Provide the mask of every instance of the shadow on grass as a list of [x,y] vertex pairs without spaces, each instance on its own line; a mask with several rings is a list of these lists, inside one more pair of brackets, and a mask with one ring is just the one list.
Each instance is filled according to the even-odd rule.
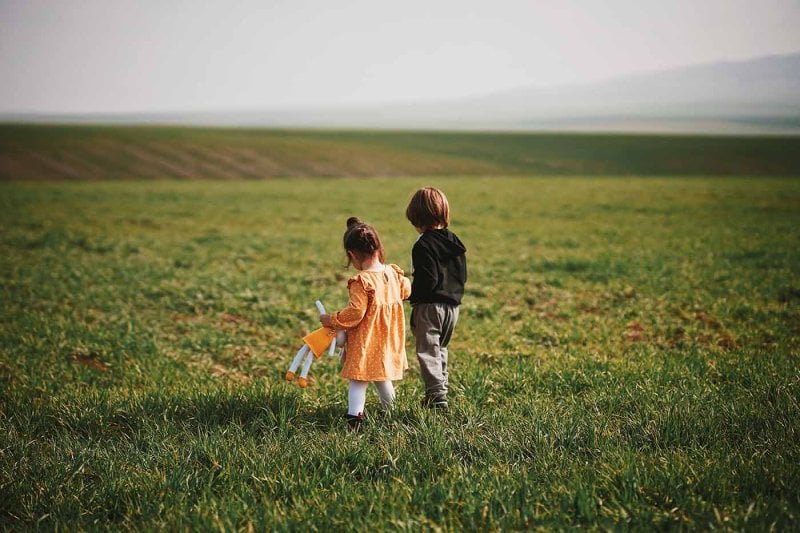
[[319,430],[336,426],[341,415],[335,407],[328,407],[309,413],[301,412],[302,400],[295,390],[279,386],[268,388],[254,385],[247,388],[234,390],[220,389],[199,392],[161,391],[121,399],[111,398],[106,393],[97,393],[67,402],[52,401],[32,410],[22,403],[8,402],[5,418],[25,433],[51,438],[69,434],[88,439],[124,439],[149,434],[161,428],[176,428],[186,432],[211,431],[233,425],[239,426],[245,432],[259,433],[265,431],[294,432],[294,427],[311,425]]
[[309,414],[303,415],[302,418],[309,423],[316,429],[322,431],[327,431],[339,427],[343,428],[346,427],[346,412],[338,405],[325,405],[314,410]]
[[[75,399],[49,402],[32,411],[22,403],[10,400],[5,417],[23,433],[55,440],[68,436],[91,440],[137,440],[151,438],[155,435],[215,432],[235,426],[240,432],[258,437],[266,433],[278,433],[288,437],[300,432],[330,433],[346,429],[346,416],[342,405],[337,403],[309,406],[297,388],[278,385],[265,387],[263,383],[243,388],[196,391],[159,391],[122,398],[111,397],[106,393],[96,393]],[[379,432],[390,429],[415,434],[450,419],[458,427],[463,416],[454,410],[445,416],[417,406],[398,406],[389,413],[371,405],[365,426]]]

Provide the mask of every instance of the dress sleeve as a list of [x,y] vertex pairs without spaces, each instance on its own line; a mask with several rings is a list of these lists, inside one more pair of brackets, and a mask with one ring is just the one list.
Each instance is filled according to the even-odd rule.
[[411,281],[407,277],[403,276],[399,279],[401,279],[401,297],[404,301],[409,298],[411,293]]
[[399,266],[392,264],[391,266],[398,276],[398,280],[400,284],[401,299],[406,300],[410,296],[411,290],[411,283],[409,279],[404,276],[404,272]]
[[360,323],[367,311],[369,300],[368,294],[362,282],[357,278],[353,278],[348,282],[349,296],[349,304],[343,309],[331,314],[331,326],[335,329],[352,329]]

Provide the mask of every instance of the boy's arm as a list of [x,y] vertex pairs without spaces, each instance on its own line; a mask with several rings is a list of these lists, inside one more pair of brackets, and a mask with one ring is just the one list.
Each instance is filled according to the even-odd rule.
[[361,321],[366,313],[368,305],[368,295],[363,285],[360,281],[354,280],[349,283],[349,304],[343,309],[330,315],[330,327],[336,329],[350,329],[358,325]]
[[434,259],[428,251],[419,246],[415,246],[412,250],[413,272],[412,295],[428,294],[432,293],[438,282],[438,273]]

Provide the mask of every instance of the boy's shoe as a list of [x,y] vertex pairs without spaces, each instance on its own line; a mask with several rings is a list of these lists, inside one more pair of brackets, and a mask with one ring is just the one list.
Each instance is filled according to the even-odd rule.
[[437,400],[439,401],[434,401],[431,405],[432,408],[439,411],[446,412],[449,410],[448,402],[445,400]]
[[425,397],[422,401],[422,406],[430,408],[439,411],[447,412],[449,408],[447,400],[444,398],[433,398]]
[[357,415],[352,415],[348,414],[346,415],[348,430],[355,432],[358,432],[361,428],[361,426],[365,419],[364,413],[362,412]]

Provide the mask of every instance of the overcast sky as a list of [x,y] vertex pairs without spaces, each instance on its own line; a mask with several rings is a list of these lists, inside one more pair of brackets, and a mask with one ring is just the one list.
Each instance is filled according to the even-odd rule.
[[0,0],[0,112],[134,112],[204,110],[273,109],[323,104],[350,104],[441,99],[480,94],[525,85],[552,85],[597,80],[623,74],[692,64],[800,52],[800,0],[566,0],[562,1],[462,0],[243,0]]

